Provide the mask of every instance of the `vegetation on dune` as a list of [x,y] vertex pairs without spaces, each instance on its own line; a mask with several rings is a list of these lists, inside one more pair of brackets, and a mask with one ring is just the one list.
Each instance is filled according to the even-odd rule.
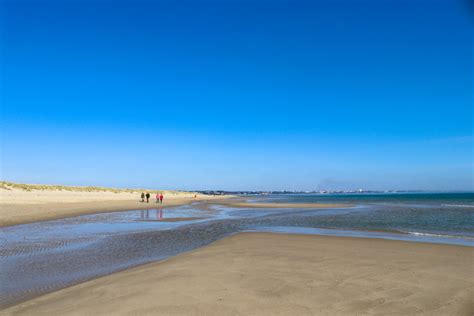
[[161,192],[175,195],[176,194],[185,193],[178,191],[174,191],[150,189],[129,189],[109,188],[93,186],[73,186],[55,185],[33,184],[23,184],[4,181],[0,181],[0,189],[10,190],[15,189],[26,191],[32,191],[36,190],[41,191],[63,191],[86,192],[101,192],[124,193],[135,193],[147,191],[149,192],[153,192],[157,191]]

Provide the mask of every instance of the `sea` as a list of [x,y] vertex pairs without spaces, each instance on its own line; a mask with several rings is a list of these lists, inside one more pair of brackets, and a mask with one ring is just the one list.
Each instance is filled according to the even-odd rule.
[[277,195],[266,197],[262,201],[277,203],[306,203],[351,204],[355,207],[343,209],[331,210],[321,213],[314,212],[309,216],[302,219],[296,218],[282,226],[299,227],[324,228],[405,234],[416,236],[438,237],[442,238],[437,242],[447,242],[443,238],[450,238],[461,239],[455,243],[464,244],[463,238],[468,245],[474,237],[474,193],[393,193],[391,194],[356,194],[312,195]]

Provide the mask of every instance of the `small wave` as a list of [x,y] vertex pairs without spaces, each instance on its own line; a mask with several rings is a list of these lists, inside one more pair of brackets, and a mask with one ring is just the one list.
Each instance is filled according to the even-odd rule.
[[467,236],[461,235],[457,235],[439,234],[430,233],[416,232],[403,232],[410,235],[419,236],[429,237],[448,238],[456,238],[469,239],[473,239],[474,241],[474,237]]
[[442,206],[458,207],[470,208],[474,208],[474,205],[458,204],[442,204]]

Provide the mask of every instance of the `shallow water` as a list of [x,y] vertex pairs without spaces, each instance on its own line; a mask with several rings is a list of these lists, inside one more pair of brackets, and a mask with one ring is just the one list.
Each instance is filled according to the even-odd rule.
[[[220,206],[202,207],[199,203],[188,206],[145,211],[141,210],[90,215],[2,228],[0,236],[0,306],[4,307],[87,280],[138,265],[162,259],[201,247],[231,234],[241,231],[265,231],[349,236],[457,244],[474,246],[474,199],[464,195],[458,199],[415,197],[402,198],[360,197],[340,197],[286,196],[273,196],[261,201],[303,202],[320,202],[324,199],[339,203],[343,201],[353,203],[355,207],[335,209],[239,209]],[[166,222],[171,218],[185,218],[190,220],[171,222]]]

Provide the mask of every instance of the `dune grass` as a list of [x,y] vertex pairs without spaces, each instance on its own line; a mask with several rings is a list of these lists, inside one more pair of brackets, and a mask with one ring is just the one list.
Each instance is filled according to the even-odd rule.
[[35,184],[28,184],[16,183],[4,181],[0,181],[0,189],[10,190],[15,189],[26,191],[62,191],[85,192],[101,192],[124,193],[151,192],[161,192],[176,195],[182,193],[192,193],[194,192],[176,191],[166,190],[148,189],[108,188],[104,187],[92,186],[71,186],[57,185]]

